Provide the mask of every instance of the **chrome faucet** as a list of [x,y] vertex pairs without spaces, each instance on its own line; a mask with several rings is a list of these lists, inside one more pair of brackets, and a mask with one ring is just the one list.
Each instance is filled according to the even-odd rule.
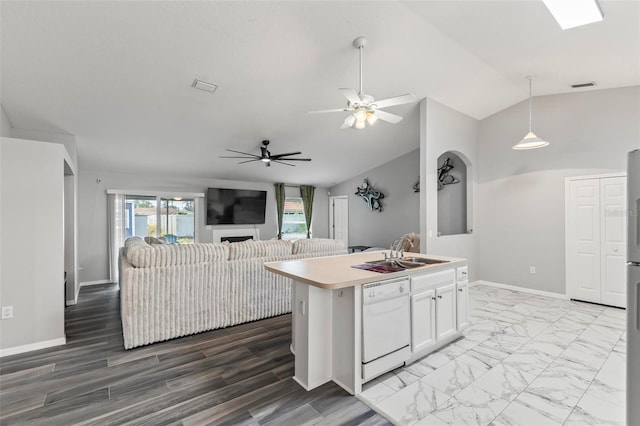
[[404,245],[405,241],[409,243],[412,248],[414,245],[411,240],[406,237],[408,236],[404,236],[400,238],[393,241],[390,247],[389,257],[387,257],[385,252],[385,260],[390,260],[401,259],[404,255]]

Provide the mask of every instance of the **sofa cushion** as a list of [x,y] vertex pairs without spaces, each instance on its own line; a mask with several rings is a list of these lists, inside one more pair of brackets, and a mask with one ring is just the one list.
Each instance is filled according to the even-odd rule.
[[144,241],[148,243],[149,244],[167,244],[165,237],[155,238],[157,237],[148,236],[146,237],[144,237]]
[[137,236],[133,236],[126,239],[124,245],[124,252],[125,256],[127,255],[130,250],[136,250],[140,248],[147,247],[150,245],[146,243],[142,237]]
[[145,246],[139,245],[127,249],[126,254],[127,261],[132,265],[139,268],[146,267],[153,267],[177,265],[194,264],[216,261],[226,261],[228,257],[229,251],[228,246],[219,243],[215,244],[210,243],[202,244],[184,244],[180,245],[166,244],[149,245],[145,243]]
[[303,254],[320,253],[341,251],[346,249],[344,242],[340,240],[317,238],[312,239],[301,239],[294,242],[293,241],[292,254]]
[[278,240],[270,240],[258,241],[246,240],[248,241],[237,242],[229,244],[229,260],[269,257],[288,256],[292,254],[292,244],[290,241]]

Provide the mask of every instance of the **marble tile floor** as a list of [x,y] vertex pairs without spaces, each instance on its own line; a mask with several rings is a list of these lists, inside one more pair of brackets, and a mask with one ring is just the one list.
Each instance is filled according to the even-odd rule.
[[524,425],[531,426],[554,425],[580,426],[593,425],[625,425],[625,379],[626,335],[625,310],[592,304],[557,299],[483,285],[470,286],[469,312],[471,324],[462,338],[411,365],[397,369],[366,384],[361,395],[362,400],[396,425],[482,425],[505,426]]

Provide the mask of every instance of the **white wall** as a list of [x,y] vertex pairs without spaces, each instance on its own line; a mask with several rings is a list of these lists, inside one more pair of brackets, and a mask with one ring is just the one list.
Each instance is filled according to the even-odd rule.
[[[275,238],[277,234],[277,225],[274,188],[272,183],[249,182],[202,178],[187,176],[182,177],[142,174],[129,174],[81,169],[79,173],[78,241],[80,273],[80,283],[109,280],[107,217],[106,189],[172,192],[206,193],[207,187],[215,187],[262,190],[267,190],[267,200],[265,225],[258,225],[261,239]],[[314,209],[312,225],[313,236],[319,238],[328,238],[328,201],[326,188],[316,188],[314,199]],[[196,237],[198,242],[212,242],[212,229],[206,228],[205,205],[203,202],[196,227]],[[299,196],[299,189],[290,187],[286,189],[287,194]],[[224,228],[246,228],[247,225],[229,225]]]
[[422,251],[427,253],[468,258],[470,281],[478,278],[477,237],[476,233],[455,235],[437,236],[438,222],[437,160],[444,152],[453,151],[460,157],[467,160],[467,203],[470,213],[467,217],[467,227],[474,230],[477,205],[477,186],[478,152],[477,147],[478,121],[431,99],[423,99],[420,104],[421,110],[420,149],[421,191],[420,218],[420,227],[422,239],[427,243],[422,245]]
[[0,136],[3,137],[10,137],[11,135],[11,131],[12,127],[7,115],[5,111],[3,106],[0,104]]
[[[559,95],[536,97],[533,103],[533,130],[540,137],[552,143],[547,148],[528,151],[515,151],[510,148],[526,134],[528,126],[528,105],[526,101],[509,108],[483,120],[480,124],[479,143],[479,203],[477,232],[479,240],[479,279],[565,294],[564,177],[625,170],[627,152],[640,146],[640,87],[632,87]],[[536,275],[529,274],[529,266],[536,266]]]
[[[412,186],[419,180],[420,162],[419,150],[415,150],[362,174],[333,186],[330,190],[331,196],[347,195],[349,199],[348,203],[349,213],[349,245],[363,245],[387,248],[396,239],[407,233],[414,232],[419,233],[419,194],[414,192]],[[370,211],[360,196],[354,194],[366,177],[370,185],[383,192],[385,196],[382,200],[383,212]],[[325,210],[328,216],[328,203]]]
[[18,347],[34,348],[64,343],[64,287],[63,283],[64,261],[63,225],[64,159],[65,148],[59,144],[5,138],[0,140],[0,198],[2,214],[0,220],[0,305],[13,305],[15,318],[0,321],[0,350],[5,354]]

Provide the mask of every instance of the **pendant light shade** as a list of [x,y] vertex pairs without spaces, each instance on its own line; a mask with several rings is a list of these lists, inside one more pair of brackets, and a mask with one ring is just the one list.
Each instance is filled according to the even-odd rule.
[[543,140],[535,135],[532,131],[532,77],[528,75],[529,83],[529,131],[526,135],[522,140],[512,147],[515,150],[524,150],[540,148],[547,146],[549,142]]

